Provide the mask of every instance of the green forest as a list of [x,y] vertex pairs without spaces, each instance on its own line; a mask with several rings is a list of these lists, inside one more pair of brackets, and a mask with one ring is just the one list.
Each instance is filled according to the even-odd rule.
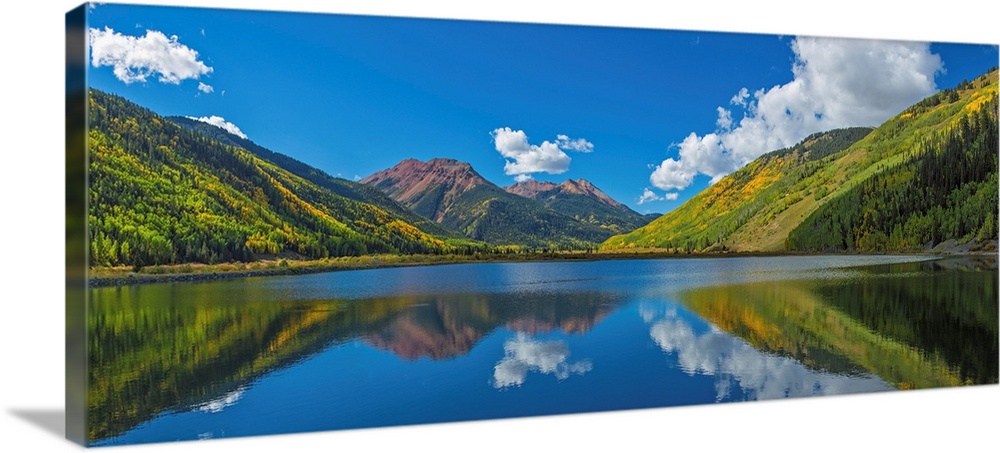
[[608,233],[598,226],[581,222],[547,208],[537,201],[511,194],[494,185],[479,185],[465,193],[452,205],[442,221],[443,226],[465,233],[471,238],[501,244],[522,244],[529,247],[578,250],[592,247],[607,237]]
[[[943,243],[976,248],[998,240],[998,162],[997,69],[926,98],[877,128],[848,128],[810,135],[798,145],[766,154],[709,187],[677,209],[637,229],[606,239],[613,233],[649,220],[631,211],[614,209],[584,195],[558,194],[535,200],[510,193],[486,181],[471,186],[441,210],[442,186],[431,186],[410,204],[395,200],[383,187],[344,180],[205,123],[182,117],[164,118],[121,97],[93,90],[88,97],[89,216],[90,266],[140,269],[150,266],[196,263],[212,264],[280,259],[304,260],[371,255],[465,255],[532,250],[592,251],[599,242],[603,251],[646,249],[678,253],[818,251],[876,252],[929,250]],[[437,223],[417,212],[444,212]]]
[[89,213],[90,261],[91,266],[142,266],[190,262],[211,263],[253,260],[286,252],[309,259],[377,253],[410,254],[435,254],[482,248],[481,244],[462,239],[431,235],[376,205],[340,196],[241,148],[229,146],[179,126],[120,97],[93,90],[89,97]]
[[998,176],[998,137],[997,98],[992,98],[979,109],[961,117],[957,125],[945,132],[920,144],[906,161],[885,169],[817,210],[788,235],[787,244],[789,250],[839,250],[873,252],[884,251],[919,250],[950,239],[963,243],[997,238]]
[[654,248],[686,253],[727,252],[870,252],[946,250],[951,252],[996,247],[998,206],[997,68],[976,79],[939,92],[911,106],[873,130],[865,128],[841,129],[813,135],[794,147],[768,153],[712,185],[670,213],[630,233],[612,237],[601,246],[602,250]]

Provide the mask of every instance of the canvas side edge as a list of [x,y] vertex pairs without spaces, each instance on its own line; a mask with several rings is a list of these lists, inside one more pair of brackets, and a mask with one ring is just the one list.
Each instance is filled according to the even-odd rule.
[[66,273],[65,319],[66,325],[65,352],[65,435],[68,440],[87,445],[86,399],[88,382],[86,346],[87,342],[86,319],[88,267],[87,187],[86,116],[87,99],[86,80],[86,17],[89,4],[82,4],[65,15],[66,48],[65,87],[65,123],[66,157],[65,161],[66,203],[65,219],[66,235],[65,267]]

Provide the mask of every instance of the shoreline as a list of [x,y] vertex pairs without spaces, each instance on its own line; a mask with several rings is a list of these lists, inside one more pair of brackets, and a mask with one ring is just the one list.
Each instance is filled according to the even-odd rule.
[[[672,252],[646,251],[628,252],[555,252],[544,254],[507,256],[502,254],[494,255],[409,255],[403,256],[385,255],[302,261],[272,260],[247,263],[226,263],[213,265],[193,264],[170,265],[151,267],[152,272],[146,273],[104,268],[88,269],[87,287],[92,288],[130,286],[139,284],[200,282],[255,277],[298,275],[331,272],[402,267],[456,264],[578,261],[603,261],[641,259],[672,259],[772,257],[781,256],[814,256],[907,255],[941,257],[954,256],[997,256],[996,252],[937,253],[926,251],[912,252],[861,253],[787,252],[744,252],[676,254]],[[98,275],[93,275],[96,269]]]

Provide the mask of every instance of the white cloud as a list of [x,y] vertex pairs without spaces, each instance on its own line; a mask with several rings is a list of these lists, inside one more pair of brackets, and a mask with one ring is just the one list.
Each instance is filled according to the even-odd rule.
[[738,93],[731,98],[730,103],[734,105],[739,105],[743,107],[747,107],[747,99],[749,96],[749,92],[747,88],[743,87]]
[[766,152],[794,145],[812,133],[849,126],[876,126],[908,106],[933,93],[936,88],[933,77],[943,68],[940,56],[930,52],[928,43],[823,38],[798,37],[791,43],[795,59],[792,67],[793,81],[766,90],[760,89],[751,94],[745,87],[730,99],[730,104],[742,110],[742,118],[735,122],[732,110],[718,106],[717,131],[700,136],[693,132],[676,146],[679,157],[665,159],[650,175],[650,183],[663,190],[682,189],[690,185],[697,173],[710,176],[714,182],[743,166]]
[[223,129],[232,134],[245,139],[249,138],[234,124],[226,121],[223,117],[213,115],[208,117],[198,117],[188,116],[187,118],[207,123]]
[[136,82],[146,82],[148,77],[157,76],[159,81],[163,83],[177,84],[186,79],[197,79],[203,75],[211,73],[213,69],[198,59],[198,52],[178,42],[177,35],[168,37],[160,31],[147,30],[144,37],[129,36],[118,33],[109,27],[103,29],[89,28],[89,37],[93,67],[112,66],[114,75],[127,85]]
[[529,174],[520,174],[516,176],[515,177],[515,181],[518,182],[524,182],[532,179],[532,176]]
[[695,170],[683,164],[678,159],[668,158],[655,168],[650,177],[651,184],[658,188],[665,190],[677,190],[682,189],[691,184],[696,173]]
[[587,153],[593,152],[594,145],[588,141],[582,138],[576,139],[570,139],[567,135],[559,134],[556,141],[557,144],[561,149]]
[[659,196],[648,188],[644,188],[642,196],[639,198],[637,203],[641,205],[648,202],[657,201],[662,201],[666,199],[662,196]]
[[731,128],[733,123],[731,111],[720,106],[721,107],[717,107],[718,117],[716,124],[717,128],[721,130],[727,130]]
[[199,81],[198,85],[198,89],[203,92],[206,93],[212,93],[215,89],[210,85],[205,84]]
[[494,374],[494,388],[501,388],[523,384],[529,372],[533,371],[543,374],[551,374],[561,381],[574,374],[581,375],[592,370],[592,363],[586,360],[574,363],[567,363],[569,348],[565,341],[556,340],[550,341],[535,341],[525,334],[519,332],[516,337],[505,342],[504,347],[505,357],[495,365]]
[[539,145],[530,144],[527,136],[523,130],[513,130],[508,127],[494,129],[491,133],[496,149],[506,160],[504,168],[506,175],[517,175],[516,180],[523,181],[530,177],[529,173],[538,173],[561,174],[568,170],[572,158],[563,151],[567,150],[588,153],[593,151],[594,145],[583,138],[573,139],[565,135],[559,134],[554,142],[544,141]]

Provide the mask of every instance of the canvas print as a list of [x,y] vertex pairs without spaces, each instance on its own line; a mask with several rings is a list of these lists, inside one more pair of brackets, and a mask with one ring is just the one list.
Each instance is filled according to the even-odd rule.
[[67,15],[67,433],[88,446],[114,445],[991,384],[998,382],[998,45],[942,43],[107,4],[85,4]]

